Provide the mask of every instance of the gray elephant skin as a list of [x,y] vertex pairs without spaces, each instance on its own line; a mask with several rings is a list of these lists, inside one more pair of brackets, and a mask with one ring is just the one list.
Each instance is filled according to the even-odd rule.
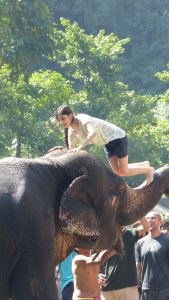
[[150,186],[134,189],[128,187],[123,179],[115,174],[98,159],[85,151],[81,151],[79,154],[67,153],[57,157],[48,156],[37,159],[5,158],[0,160],[0,300],[58,300],[55,277],[55,265],[63,259],[76,247],[90,248],[98,250],[117,247],[119,239],[119,226],[133,223],[154,207],[159,200],[162,194],[169,195],[169,168],[163,167],[155,172],[154,181]]

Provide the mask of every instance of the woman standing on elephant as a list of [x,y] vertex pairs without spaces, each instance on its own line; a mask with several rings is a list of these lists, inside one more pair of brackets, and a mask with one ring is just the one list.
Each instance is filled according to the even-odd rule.
[[[152,182],[153,178],[154,168],[149,165],[151,164],[147,161],[136,163],[128,164],[128,151],[127,138],[124,130],[115,125],[103,120],[84,114],[78,114],[76,115],[70,107],[66,105],[62,105],[56,113],[56,118],[65,131],[65,141],[66,145],[70,152],[78,152],[84,148],[88,144],[104,145],[104,149],[109,162],[113,172],[121,176],[132,176],[141,174],[145,174],[146,178],[146,184],[148,185]],[[76,145],[79,141],[81,143],[77,148]],[[56,149],[54,147],[48,151],[52,151]]]

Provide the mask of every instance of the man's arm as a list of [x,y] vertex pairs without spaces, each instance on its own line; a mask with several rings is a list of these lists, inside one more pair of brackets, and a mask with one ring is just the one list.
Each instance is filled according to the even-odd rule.
[[77,266],[80,267],[85,267],[88,262],[89,258],[91,261],[90,257],[89,257],[82,255],[78,255],[74,257],[72,263],[72,264]]
[[92,260],[99,263],[100,264],[104,264],[105,262],[106,261],[111,257],[116,254],[116,251],[113,249],[110,249],[101,251],[100,252],[93,255],[92,256]]
[[137,280],[138,286],[140,284],[141,278],[141,263],[140,262],[136,262],[137,278]]
[[140,219],[141,224],[136,228],[139,238],[140,237],[144,236],[144,235],[149,229],[149,224],[146,218],[147,217],[144,217]]

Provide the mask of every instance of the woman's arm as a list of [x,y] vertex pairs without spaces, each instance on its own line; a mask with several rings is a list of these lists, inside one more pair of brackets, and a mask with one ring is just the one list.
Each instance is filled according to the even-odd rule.
[[85,126],[87,130],[88,134],[86,139],[76,148],[73,149],[72,147],[68,148],[70,149],[70,152],[78,152],[84,148],[85,146],[89,144],[96,135],[96,133],[92,126],[91,126],[90,122],[89,122],[85,124]]
[[137,278],[138,285],[140,283],[141,279],[141,263],[140,262],[136,262]]
[[55,146],[52,148],[48,149],[48,153],[56,150],[63,150],[64,149],[63,146]]

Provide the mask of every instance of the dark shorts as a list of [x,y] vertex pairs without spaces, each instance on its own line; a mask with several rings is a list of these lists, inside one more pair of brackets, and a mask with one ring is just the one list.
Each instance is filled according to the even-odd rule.
[[62,300],[72,300],[74,290],[74,286],[73,282],[69,282],[62,291]]
[[116,139],[104,145],[104,149],[105,153],[108,158],[115,156],[119,158],[123,158],[127,156],[128,154],[128,141],[126,136],[123,138]]
[[169,288],[167,288],[167,289],[159,291],[158,289],[157,289],[142,291],[141,298],[141,300],[169,300]]

